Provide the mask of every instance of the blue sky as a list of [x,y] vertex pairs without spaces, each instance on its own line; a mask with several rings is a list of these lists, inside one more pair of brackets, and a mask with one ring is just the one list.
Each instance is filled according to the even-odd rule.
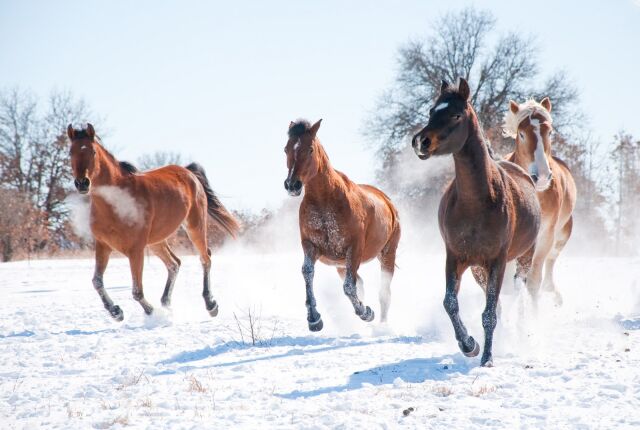
[[636,0],[596,1],[537,1],[529,3],[509,1],[348,1],[227,1],[223,2],[187,1],[0,1],[0,89],[18,85],[43,97],[53,88],[68,89],[87,100],[94,110],[106,118],[109,146],[117,148],[117,158],[135,160],[141,153],[170,149],[204,165],[215,189],[231,208],[275,207],[287,196],[282,185],[286,172],[283,150],[288,122],[299,117],[324,120],[319,135],[334,165],[360,183],[373,180],[374,159],[362,135],[363,122],[379,94],[393,81],[397,48],[408,39],[427,35],[435,18],[447,11],[472,4],[491,11],[498,20],[498,33],[513,30],[537,36],[542,76],[563,67],[581,91],[581,109],[588,115],[594,134],[608,141],[622,127],[640,138],[640,115],[638,111],[640,64],[640,2]]

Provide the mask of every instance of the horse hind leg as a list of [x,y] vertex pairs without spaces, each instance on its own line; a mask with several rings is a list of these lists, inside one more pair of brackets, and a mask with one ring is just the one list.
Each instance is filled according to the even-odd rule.
[[379,293],[379,297],[381,312],[380,321],[384,323],[387,320],[391,297],[391,291],[390,287],[395,270],[395,264],[397,248],[400,237],[400,231],[399,224],[391,238],[385,246],[378,257],[381,265],[381,280]]
[[171,297],[176,277],[178,273],[181,263],[180,259],[171,251],[167,241],[163,241],[150,247],[153,253],[160,258],[167,268],[168,275],[164,291],[161,300],[162,306],[169,307],[171,303]]
[[188,217],[187,230],[189,237],[199,254],[203,270],[203,289],[202,294],[205,304],[206,309],[212,317],[217,316],[219,310],[217,302],[212,297],[210,290],[211,252],[207,245],[206,218],[206,210],[198,211],[194,209]]
[[557,257],[564,248],[570,237],[572,231],[573,221],[571,216],[559,233],[554,244],[547,257],[545,264],[545,275],[543,283],[543,290],[553,292],[555,296],[555,301],[558,306],[563,305],[563,299],[561,294],[558,290],[554,278],[554,269]]

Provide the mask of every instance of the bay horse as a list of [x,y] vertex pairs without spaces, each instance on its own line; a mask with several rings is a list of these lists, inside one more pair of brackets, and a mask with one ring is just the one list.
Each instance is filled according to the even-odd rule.
[[168,245],[167,238],[184,224],[191,240],[199,254],[204,273],[203,296],[206,308],[212,317],[218,314],[218,303],[211,297],[210,284],[211,253],[207,243],[207,213],[217,225],[234,237],[239,229],[239,223],[220,202],[210,186],[203,168],[194,162],[185,167],[171,165],[141,173],[132,165],[126,162],[120,162],[101,145],[92,125],[88,123],[85,128],[76,129],[69,123],[67,133],[71,143],[70,154],[75,186],[80,194],[90,194],[90,227],[95,240],[95,268],[93,284],[109,314],[117,321],[122,321],[124,317],[122,309],[112,301],[104,288],[103,277],[112,251],[116,250],[128,257],[133,281],[132,292],[134,298],[148,315],[153,312],[153,308],[144,297],[142,279],[144,251],[147,246],[162,260],[168,271],[168,276],[161,300],[162,306],[170,306],[172,290],[181,262]]
[[[562,297],[555,284],[553,274],[556,259],[566,244],[571,235],[573,223],[572,214],[576,203],[577,191],[575,182],[569,168],[565,162],[551,154],[551,134],[552,130],[551,101],[546,97],[539,103],[534,100],[530,100],[522,104],[510,100],[510,107],[505,115],[503,129],[504,136],[515,138],[515,150],[505,158],[527,170],[534,181],[542,212],[541,225],[530,269],[526,278],[526,285],[535,302],[542,280],[543,265],[545,270],[543,288],[554,293],[556,304],[562,304]],[[524,270],[519,266],[516,272],[516,281],[523,276]]]
[[320,331],[323,327],[321,315],[317,310],[313,288],[314,268],[317,260],[337,267],[338,273],[343,280],[343,291],[351,302],[356,314],[364,321],[369,322],[374,319],[374,311],[363,303],[363,281],[357,273],[361,264],[377,257],[381,265],[382,273],[379,295],[382,322],[386,321],[390,302],[390,284],[394,273],[396,252],[401,233],[398,212],[388,197],[381,191],[370,185],[355,184],[344,174],[332,168],[326,153],[317,136],[321,120],[312,125],[304,119],[289,123],[288,139],[285,149],[288,172],[284,185],[290,196],[299,196],[304,185],[305,192],[299,210],[299,226],[304,259],[302,273],[305,283],[308,327],[310,331]]
[[469,101],[470,89],[466,79],[460,78],[458,88],[453,87],[443,80],[439,95],[430,111],[429,123],[411,139],[413,148],[419,159],[425,160],[433,156],[453,154],[456,176],[448,186],[441,200],[438,215],[440,231],[446,245],[446,292],[443,305],[452,323],[459,346],[464,355],[471,357],[478,356],[480,346],[468,333],[459,315],[458,295],[462,275],[467,268],[477,266],[487,274],[487,281],[485,289],[486,302],[482,317],[485,338],[484,349],[481,359],[481,366],[493,366],[492,349],[493,333],[497,323],[496,310],[507,261],[517,258],[525,259],[530,258],[540,226],[540,207],[532,179],[522,168],[511,162],[494,160],[484,138],[475,112]]

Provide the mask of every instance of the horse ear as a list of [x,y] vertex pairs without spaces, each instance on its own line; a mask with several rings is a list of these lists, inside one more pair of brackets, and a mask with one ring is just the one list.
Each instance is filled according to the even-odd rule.
[[540,103],[548,112],[551,112],[551,103],[549,97],[545,97]]
[[74,128],[73,127],[71,123],[69,123],[67,129],[67,135],[69,139],[73,139],[75,134]]
[[293,127],[295,123],[292,121],[290,121],[289,128],[290,129]]
[[88,135],[91,139],[94,139],[95,135],[95,131],[93,126],[91,123],[87,123],[87,126],[86,131]]
[[512,113],[516,114],[519,110],[519,104],[512,100],[509,101],[510,107],[510,109]]
[[458,92],[462,98],[466,101],[469,99],[470,93],[470,89],[468,83],[464,78],[460,77],[459,79]]
[[442,79],[441,83],[440,92],[443,93],[448,87],[449,89],[449,83],[444,79]]
[[320,126],[322,119],[320,119],[314,124],[312,126],[310,130],[311,135],[314,137],[315,137]]

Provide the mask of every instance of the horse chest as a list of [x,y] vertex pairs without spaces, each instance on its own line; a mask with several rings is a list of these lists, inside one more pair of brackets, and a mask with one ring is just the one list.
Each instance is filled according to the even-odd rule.
[[347,239],[347,229],[343,222],[340,221],[338,216],[334,211],[330,210],[309,209],[306,214],[304,224],[302,229],[306,239],[312,242],[323,254],[338,258],[344,257],[348,246]]

